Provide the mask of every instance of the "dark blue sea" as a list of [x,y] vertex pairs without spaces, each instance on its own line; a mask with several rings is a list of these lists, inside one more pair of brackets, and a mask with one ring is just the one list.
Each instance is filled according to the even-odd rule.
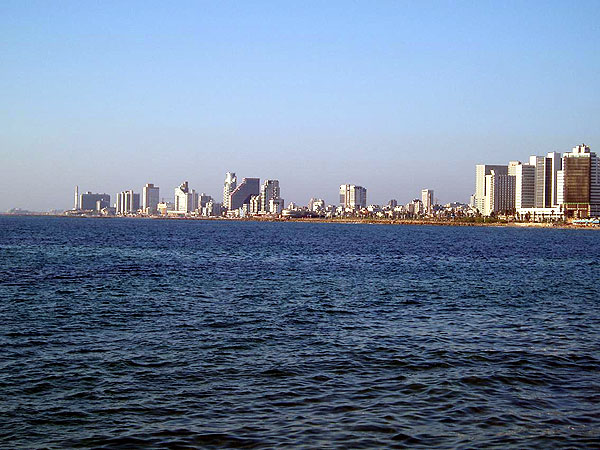
[[11,448],[274,448],[598,448],[600,440],[600,230],[580,230],[121,219],[88,219],[41,217],[0,217],[0,448]]

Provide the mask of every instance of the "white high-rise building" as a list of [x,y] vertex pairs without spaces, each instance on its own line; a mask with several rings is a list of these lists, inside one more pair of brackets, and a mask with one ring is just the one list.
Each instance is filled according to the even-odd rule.
[[552,208],[558,205],[557,199],[558,195],[557,177],[558,171],[562,170],[562,162],[560,153],[555,152],[551,152],[544,156],[530,156],[530,165],[535,166],[535,201],[534,206],[537,208]]
[[194,190],[190,191],[187,180],[175,189],[175,211],[183,213],[189,213],[196,210],[198,207],[198,196]]
[[432,212],[434,200],[434,191],[430,189],[424,189],[421,191],[423,210],[424,214],[430,215]]
[[514,212],[515,206],[515,177],[506,173],[497,173],[495,169],[492,169],[490,174],[485,176],[486,186],[486,193],[484,205],[484,215],[489,216],[493,214],[504,213],[510,213]]
[[528,164],[519,164],[514,168],[515,172],[515,207],[518,213],[521,213],[520,209],[526,209],[533,208],[535,204],[535,166]]
[[74,208],[74,210],[78,210],[79,208],[79,201],[78,186],[76,186],[75,191]]
[[231,206],[230,202],[231,194],[237,187],[237,180],[235,172],[227,172],[225,178],[223,194],[223,207],[228,210],[230,210]]
[[259,212],[264,213],[271,214],[277,213],[271,210],[271,200],[280,200],[280,188],[278,180],[266,180],[261,187]]
[[479,211],[480,213],[484,213],[486,200],[486,176],[491,174],[491,170],[495,170],[498,175],[508,175],[508,165],[497,165],[477,164],[476,168],[475,204],[475,206]]
[[116,209],[116,213],[123,215],[136,213],[140,207],[140,193],[134,193],[132,189],[127,191],[123,191],[117,194],[116,203],[115,205]]
[[143,188],[142,195],[142,208],[144,213],[149,214],[157,214],[157,207],[160,200],[159,197],[159,187],[151,183],[147,183]]
[[558,196],[558,173],[562,168],[562,157],[561,153],[557,152],[549,152],[546,157],[546,164],[550,166],[550,180],[551,188],[550,203],[550,207],[556,206],[559,204],[557,200]]
[[367,202],[366,198],[367,192],[366,188],[359,186],[349,184],[345,184],[340,186],[340,204],[343,208],[348,209],[359,209],[366,208]]

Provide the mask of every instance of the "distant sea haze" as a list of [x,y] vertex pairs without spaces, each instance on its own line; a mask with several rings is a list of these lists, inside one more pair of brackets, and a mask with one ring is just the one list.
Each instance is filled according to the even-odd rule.
[[600,306],[598,293],[600,234],[592,230],[529,229],[477,227],[384,226],[253,222],[247,221],[75,220],[64,217],[0,217],[0,412],[0,448],[203,448],[207,447],[412,448],[597,448],[600,425],[599,379]]

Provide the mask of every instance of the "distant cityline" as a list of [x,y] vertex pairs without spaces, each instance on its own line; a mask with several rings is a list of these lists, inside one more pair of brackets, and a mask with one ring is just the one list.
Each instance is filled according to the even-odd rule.
[[425,218],[495,217],[508,220],[529,221],[560,221],[600,217],[600,159],[586,144],[580,144],[567,153],[550,152],[545,156],[531,156],[528,162],[511,161],[506,165],[477,164],[475,172],[475,191],[468,204],[454,202],[442,206],[434,202],[434,190],[423,189],[420,198],[403,205],[392,199],[384,206],[367,204],[367,188],[352,184],[342,184],[339,189],[339,205],[330,205],[320,198],[311,198],[305,207],[291,202],[286,208],[281,197],[279,180],[269,179],[260,184],[260,178],[243,178],[239,184],[235,172],[226,172],[221,203],[204,193],[198,193],[185,181],[175,188],[173,201],[160,200],[159,187],[149,182],[142,189],[142,194],[129,190],[118,193],[113,205],[110,201],[110,195],[87,192],[80,195],[76,186],[73,209],[65,212],[70,215],[135,216],[192,217],[218,217],[239,218],[259,216],[276,217],[366,217],[396,219]]
[[142,189],[141,195],[133,190],[122,191],[117,194],[115,203],[111,204],[110,195],[88,192],[79,194],[79,187],[75,187],[74,208],[65,212],[69,215],[136,216],[194,217],[221,217],[238,218],[258,216],[281,217],[355,217],[407,218],[432,216],[436,214],[469,215],[468,205],[457,203],[449,204],[444,207],[434,204],[434,191],[430,189],[423,189],[421,199],[416,199],[405,205],[398,205],[397,200],[391,200],[384,206],[367,204],[367,188],[353,184],[342,184],[339,189],[340,205],[328,205],[322,198],[311,198],[307,206],[301,206],[291,202],[286,208],[281,197],[279,180],[271,179],[266,180],[261,184],[259,178],[243,178],[239,184],[235,172],[227,172],[224,181],[222,202],[218,202],[209,195],[195,192],[186,180],[174,189],[173,201],[160,200],[160,188],[149,182]]

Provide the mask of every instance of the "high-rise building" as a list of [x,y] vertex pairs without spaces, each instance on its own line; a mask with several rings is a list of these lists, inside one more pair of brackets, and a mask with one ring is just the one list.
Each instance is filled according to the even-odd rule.
[[266,180],[261,187],[260,198],[260,208],[259,210],[261,213],[274,214],[275,212],[271,210],[271,200],[276,200],[280,199],[280,188],[278,180]]
[[422,198],[423,212],[428,215],[432,213],[432,211],[434,200],[434,191],[430,189],[423,189],[421,192]]
[[78,190],[78,186],[76,186],[75,191],[74,198],[74,210],[78,210],[79,208],[79,199]]
[[484,215],[488,216],[493,214],[500,213],[509,214],[514,212],[515,206],[515,176],[509,175],[503,170],[498,174],[495,169],[492,169],[490,174],[485,176],[486,185],[485,189],[486,193],[484,207]]
[[521,209],[535,208],[535,166],[528,164],[519,164],[514,168],[515,174],[515,207],[519,214]]
[[182,213],[189,213],[196,210],[198,207],[198,196],[195,190],[190,190],[189,188],[188,181],[184,181],[181,185],[175,188],[175,194],[174,198],[175,202],[175,211]]
[[140,193],[134,193],[132,189],[127,191],[124,191],[117,194],[117,200],[115,205],[117,214],[125,215],[137,212],[140,207]]
[[491,174],[491,170],[495,170],[497,175],[508,175],[508,165],[496,165],[478,164],[476,167],[476,175],[475,198],[475,206],[480,213],[484,212],[486,200],[486,176]]
[[595,217],[600,216],[600,162],[595,152],[590,152],[590,148],[584,144],[572,148],[572,152],[563,154],[563,210],[566,217],[571,218],[584,218],[592,216]]
[[103,208],[110,206],[110,195],[106,194],[95,194],[89,191],[80,195],[79,209],[87,211],[99,211]]
[[237,185],[237,179],[235,173],[231,172],[227,172],[225,178],[223,194],[223,207],[228,210],[232,209],[230,203],[230,199],[232,192],[236,189]]
[[259,195],[260,183],[259,178],[243,178],[242,182],[230,193],[228,201],[228,210],[235,210],[240,208],[244,205],[249,205],[250,199],[253,195]]
[[535,200],[534,202],[535,208],[551,208],[558,205],[557,200],[558,189],[557,182],[558,173],[562,168],[562,163],[560,153],[555,152],[551,152],[544,156],[530,156],[530,165],[535,166]]
[[340,185],[340,204],[343,208],[348,209],[357,209],[366,208],[367,199],[366,201],[367,192],[366,188],[360,186],[348,184]]
[[550,207],[556,206],[559,204],[557,200],[558,196],[558,172],[562,170],[562,157],[561,153],[557,152],[549,152],[546,157],[546,164],[550,166],[550,180],[551,188],[550,203]]
[[160,202],[159,195],[159,187],[151,183],[147,183],[143,188],[142,195],[142,207],[143,211],[147,214],[157,214],[157,209],[158,203]]

